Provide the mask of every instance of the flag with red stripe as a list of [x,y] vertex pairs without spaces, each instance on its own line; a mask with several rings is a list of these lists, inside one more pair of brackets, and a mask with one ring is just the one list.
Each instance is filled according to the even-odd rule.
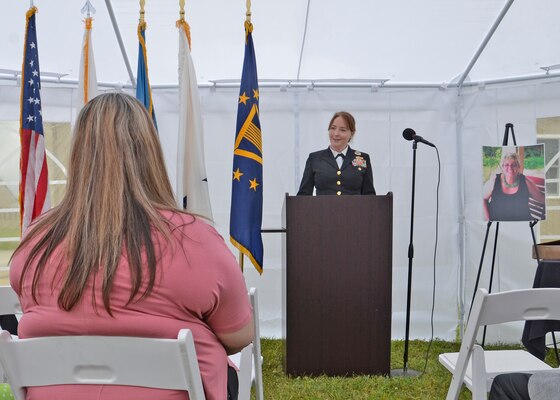
[[50,202],[46,153],[42,118],[40,88],[40,74],[35,16],[37,8],[32,6],[26,14],[26,26],[23,62],[21,80],[21,104],[20,127],[21,154],[20,159],[20,170],[21,176],[19,200],[20,204],[20,221],[22,237],[33,220],[50,208]]

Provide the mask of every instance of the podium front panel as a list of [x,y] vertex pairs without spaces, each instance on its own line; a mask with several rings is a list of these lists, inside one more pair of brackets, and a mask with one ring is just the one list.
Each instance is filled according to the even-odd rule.
[[310,196],[286,197],[285,210],[286,237],[285,306],[286,339],[285,358],[286,372],[291,375],[320,375],[339,376],[357,374],[390,374],[392,259],[392,195],[382,196]]

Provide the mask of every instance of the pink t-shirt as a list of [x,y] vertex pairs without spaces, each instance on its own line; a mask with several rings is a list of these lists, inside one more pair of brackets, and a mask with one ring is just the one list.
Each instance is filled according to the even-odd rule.
[[[92,304],[93,278],[89,283],[79,303],[69,313],[58,308],[57,300],[60,290],[60,279],[55,279],[55,273],[65,269],[61,256],[61,245],[50,258],[37,289],[38,304],[34,302],[30,292],[35,263],[26,275],[21,294],[19,288],[22,270],[32,244],[16,254],[10,266],[10,279],[12,287],[18,292],[24,313],[19,324],[18,333],[20,338],[69,335],[101,335],[176,338],[179,330],[185,327],[192,330],[205,391],[207,399],[225,400],[227,396],[227,354],[214,333],[229,333],[239,330],[250,321],[252,313],[243,277],[238,264],[222,238],[215,229],[200,219],[178,213],[162,212],[176,228],[168,245],[160,234],[153,234],[154,242],[162,247],[154,288],[150,296],[127,305],[131,286],[129,269],[125,251],[118,267],[111,295],[112,318],[104,308],[100,293],[101,279],[97,278],[95,298],[96,310]],[[103,385],[65,385],[28,388],[27,400],[91,400],[188,399],[187,392],[135,387]]]

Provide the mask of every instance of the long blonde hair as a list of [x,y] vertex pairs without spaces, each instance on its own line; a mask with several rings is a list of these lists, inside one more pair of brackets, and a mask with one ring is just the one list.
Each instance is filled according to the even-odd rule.
[[63,244],[63,259],[57,263],[65,268],[58,304],[61,309],[70,311],[80,300],[90,278],[102,273],[102,296],[104,307],[110,315],[110,293],[124,246],[127,255],[131,277],[130,303],[138,293],[145,278],[142,271],[142,264],[147,263],[148,284],[140,297],[149,295],[154,285],[158,255],[151,234],[153,228],[168,237],[171,228],[167,220],[160,214],[160,210],[180,211],[176,206],[171,185],[165,167],[163,155],[158,136],[151,118],[143,105],[133,97],[122,93],[107,93],[92,99],[80,112],[74,129],[68,178],[67,191],[59,206],[44,215],[31,228],[16,250],[15,254],[37,238],[24,265],[20,286],[22,290],[24,278],[34,260],[38,259],[32,282],[32,297],[37,302],[36,293],[39,280],[49,259],[59,245]]

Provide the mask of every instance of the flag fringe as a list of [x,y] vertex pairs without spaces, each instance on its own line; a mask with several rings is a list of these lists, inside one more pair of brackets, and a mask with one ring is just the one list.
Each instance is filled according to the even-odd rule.
[[88,103],[89,99],[89,50],[90,32],[92,28],[92,23],[93,17],[89,17],[85,19],[86,39],[83,50],[84,54],[84,96],[83,101],[84,105]]
[[184,31],[188,41],[189,47],[189,49],[192,49],[191,42],[190,25],[182,18],[176,22],[176,27],[178,28],[182,28]]
[[240,251],[250,259],[253,265],[261,275],[263,272],[262,266],[260,265],[259,264],[253,256],[250,250],[249,250],[241,244],[237,242],[234,238],[230,236],[230,240],[233,245]]

